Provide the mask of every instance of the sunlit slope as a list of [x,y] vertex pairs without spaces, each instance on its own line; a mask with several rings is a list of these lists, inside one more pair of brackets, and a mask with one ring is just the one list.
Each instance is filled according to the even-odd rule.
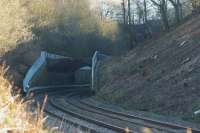
[[111,61],[104,64],[101,75],[101,91],[99,92],[97,97],[125,107],[131,108],[168,114],[189,116],[194,111],[200,108],[200,93],[199,89],[200,77],[200,16],[199,16],[187,22],[171,32],[165,35],[159,39],[138,47],[125,56],[120,58],[116,58]]

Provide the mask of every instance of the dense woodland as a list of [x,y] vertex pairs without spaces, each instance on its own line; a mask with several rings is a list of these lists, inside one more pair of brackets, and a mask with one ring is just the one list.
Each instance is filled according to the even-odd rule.
[[87,56],[92,55],[95,50],[103,51],[106,53],[118,55],[123,53],[147,39],[158,37],[160,32],[172,30],[177,25],[181,24],[190,15],[199,12],[199,0],[122,0],[118,3],[113,1],[101,0],[102,1],[72,0],[18,0],[14,1],[1,0],[0,3],[1,8],[0,9],[1,20],[0,25],[0,32],[1,54],[8,50],[16,47],[21,43],[34,41],[33,43],[37,44],[45,50],[52,52],[56,52],[72,56]]

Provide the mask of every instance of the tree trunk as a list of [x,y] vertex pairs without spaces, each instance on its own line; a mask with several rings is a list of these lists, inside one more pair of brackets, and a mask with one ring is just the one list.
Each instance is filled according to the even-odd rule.
[[169,30],[170,27],[169,24],[168,16],[167,11],[167,0],[159,0],[159,4],[157,1],[153,0],[151,0],[152,3],[157,6],[160,12],[162,21],[163,21],[164,28],[165,30]]
[[162,16],[164,27],[166,31],[170,29],[168,18],[166,13],[164,12],[163,11]]
[[176,23],[179,24],[181,20],[180,19],[180,7],[179,9],[178,4],[175,8],[175,11]]
[[180,5],[180,18],[182,21],[184,16],[183,15],[183,7],[181,3]]
[[169,30],[170,27],[169,24],[168,16],[167,11],[167,1],[166,0],[162,0],[161,4],[160,5],[160,12],[162,17],[163,25],[164,23],[164,28],[165,30]]
[[131,5],[130,0],[128,0],[128,24],[131,24]]
[[150,37],[151,39],[152,35],[152,34],[148,24],[147,11],[147,5],[146,0],[143,1],[144,11],[144,18],[145,32],[145,38],[146,38]]
[[148,20],[147,19],[147,5],[146,0],[144,0],[144,21],[146,24]]
[[131,22],[132,22],[131,11],[131,5],[130,0],[128,0],[128,27],[129,37],[129,41],[130,49],[133,49],[133,40],[135,40],[135,34],[134,34],[132,29],[133,29],[132,25],[133,26]]
[[122,4],[123,16],[123,21],[126,26],[126,13],[125,2],[126,1],[122,0]]
[[173,6],[175,10],[175,15],[176,23],[179,24],[182,18],[182,6],[180,2],[180,0],[169,0]]

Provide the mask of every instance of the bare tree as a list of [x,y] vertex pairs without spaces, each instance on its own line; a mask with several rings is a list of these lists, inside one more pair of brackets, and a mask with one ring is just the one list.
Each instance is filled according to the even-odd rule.
[[169,30],[170,26],[169,27],[168,13],[167,9],[168,11],[167,6],[167,0],[162,0],[154,1],[156,0],[151,0],[152,3],[156,6],[157,6],[161,15],[161,16],[165,30]]
[[129,49],[133,49],[134,44],[138,43],[137,42],[136,39],[136,35],[134,31],[134,24],[132,20],[132,12],[133,10],[131,9],[132,5],[131,0],[122,0],[122,6],[123,16],[124,28],[127,34],[126,33],[127,41],[127,42]]
[[130,49],[133,49],[133,43],[137,44],[135,43],[137,43],[135,31],[134,33],[134,23],[132,23],[132,18],[131,14],[133,14],[130,12],[134,10],[131,10],[131,2],[132,1],[128,0],[128,26],[129,24],[128,28],[129,36],[130,45]]
[[123,21],[125,25],[127,21],[126,20],[126,13],[125,0],[122,0],[122,5],[123,17]]
[[143,5],[140,0],[136,0],[138,1],[135,1],[136,7],[136,11],[137,15],[138,19],[137,17],[138,21],[139,24],[144,23],[144,12]]
[[128,0],[128,24],[130,25],[132,20],[131,19],[131,5],[130,0]]
[[148,20],[147,15],[147,1],[145,0],[143,1],[144,9],[144,21],[146,24]]
[[173,6],[175,10],[175,14],[176,22],[179,23],[180,23],[180,22],[182,18],[182,5],[180,1],[181,0],[169,0]]
[[143,0],[143,6],[144,10],[143,8],[144,12],[143,10],[144,14],[143,12],[144,18],[143,19],[146,31],[145,36],[145,38],[151,37],[150,38],[152,37],[152,33],[150,27],[149,28],[148,17],[148,11],[147,4],[148,0]]

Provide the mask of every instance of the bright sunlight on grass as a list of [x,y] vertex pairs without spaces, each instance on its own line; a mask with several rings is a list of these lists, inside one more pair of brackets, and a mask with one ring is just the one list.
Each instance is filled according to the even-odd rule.
[[49,131],[45,130],[44,129],[43,124],[45,120],[45,118],[43,118],[43,114],[41,109],[40,111],[39,109],[33,112],[27,112],[27,107],[29,103],[24,103],[21,101],[17,99],[19,99],[18,96],[12,96],[11,94],[12,84],[7,80],[4,77],[6,71],[4,66],[0,66],[0,112],[0,133],[5,133],[9,132],[14,133],[46,133]]

